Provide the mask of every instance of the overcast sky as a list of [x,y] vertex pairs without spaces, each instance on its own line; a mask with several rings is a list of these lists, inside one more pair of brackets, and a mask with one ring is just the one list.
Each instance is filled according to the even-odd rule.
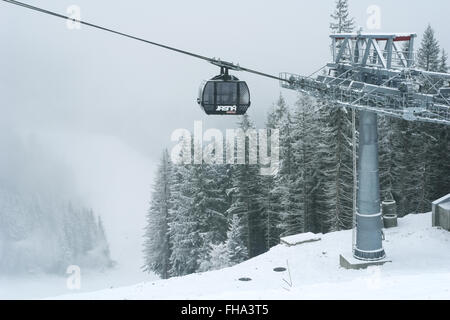
[[[39,14],[4,3],[0,3],[0,36],[3,44],[0,53],[0,85],[3,116],[15,126],[70,128],[87,132],[99,132],[120,137],[146,154],[159,156],[159,149],[170,142],[170,133],[177,128],[192,128],[194,120],[206,120],[195,103],[200,82],[218,73],[217,68],[205,62],[86,27],[81,30],[68,30],[63,20]],[[309,1],[291,0],[270,1],[250,0],[207,1],[203,0],[131,1],[89,0],[28,0],[29,3],[63,13],[73,4],[80,6],[82,19],[213,57],[220,57],[248,67],[274,74],[284,71],[307,74],[323,66],[329,59],[329,15],[333,9],[334,0]],[[351,11],[359,26],[366,26],[367,8],[374,4],[381,8],[381,31],[422,33],[428,22],[434,27],[443,47],[450,49],[450,39],[442,35],[448,28],[448,17],[441,12],[450,12],[450,3],[444,0],[424,1],[372,1],[350,1]],[[278,96],[280,89],[277,82],[249,74],[237,74],[248,82],[252,93],[253,104],[250,113],[261,127],[268,108]],[[213,117],[208,119],[206,126],[233,127],[236,118]]]
[[[120,216],[136,223],[135,229],[140,237],[144,212],[147,204],[154,164],[164,146],[170,147],[170,134],[177,128],[193,129],[194,120],[205,120],[205,127],[233,128],[237,118],[205,117],[196,102],[200,82],[218,74],[218,68],[202,61],[83,26],[81,30],[68,30],[65,21],[0,2],[0,132],[1,136],[27,135],[37,137],[44,153],[53,152],[67,161],[56,174],[65,171],[89,199],[102,199],[98,211],[116,209],[112,219],[106,219],[110,230],[121,223]],[[284,71],[309,75],[329,61],[329,16],[334,6],[334,0],[307,1],[293,0],[264,1],[260,0],[167,0],[163,1],[141,0],[22,0],[35,5],[65,14],[69,6],[78,5],[84,20],[204,55],[240,63],[244,66],[275,75]],[[417,32],[420,36],[429,22],[434,27],[442,47],[450,50],[450,38],[444,34],[449,28],[447,14],[450,10],[450,2],[445,0],[421,1],[393,0],[350,0],[350,8],[358,26],[366,27],[368,6],[379,5],[381,13],[381,32]],[[269,106],[276,100],[281,91],[278,82],[248,74],[236,74],[250,85],[253,101],[250,114],[261,129]],[[132,201],[141,203],[134,205],[133,213],[120,212]],[[290,104],[294,102],[295,94],[283,91]],[[8,157],[7,144],[3,144],[3,157]],[[127,176],[127,187],[120,187]],[[35,164],[30,167],[39,172],[39,166]],[[129,219],[134,214],[137,220]]]

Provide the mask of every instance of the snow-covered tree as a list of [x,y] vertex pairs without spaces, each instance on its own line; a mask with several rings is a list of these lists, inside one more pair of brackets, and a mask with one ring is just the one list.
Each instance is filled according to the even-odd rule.
[[169,278],[171,247],[169,233],[171,198],[172,165],[167,150],[164,150],[158,170],[153,188],[151,203],[147,215],[147,224],[144,237],[144,256],[145,264],[143,269],[148,272],[154,272],[159,275],[164,279]]
[[280,95],[277,101],[272,107],[272,108],[268,114],[267,119],[266,125],[268,129],[279,129],[281,126],[283,121],[286,117],[288,112],[288,107],[286,103],[286,101],[282,94],[280,92]]
[[289,109],[283,96],[280,94],[278,101],[273,106],[267,117],[266,128],[269,130],[279,130],[280,138],[280,145],[278,150],[280,157],[280,167],[276,175],[265,176],[261,178],[263,183],[265,198],[264,196],[265,238],[267,249],[279,244],[280,234],[281,234],[280,223],[280,215],[282,211],[282,189],[283,187],[281,182],[284,169],[282,167],[287,166],[291,158],[290,154],[291,144],[288,138],[290,131],[288,127],[289,119]]
[[450,189],[449,174],[448,155],[449,145],[448,141],[449,131],[446,127],[433,124],[414,123],[399,119],[387,118],[381,118],[380,125],[380,171],[382,194],[383,198],[392,198],[397,201],[397,211],[402,216],[412,213],[421,213],[429,210],[432,201],[445,195]]
[[212,271],[213,270],[219,270],[231,266],[230,263],[226,243],[221,243],[215,244],[210,245],[210,249],[208,253],[208,258],[203,260],[200,264],[199,269],[200,272]]
[[348,229],[352,227],[353,205],[353,170],[352,127],[351,116],[348,110],[341,108],[335,108],[327,102],[320,101],[319,113],[320,115],[320,134],[317,141],[318,147],[317,154],[320,164],[318,180],[321,182],[318,188],[317,198],[320,214],[325,215],[321,217],[323,232],[336,231],[344,229]]
[[316,104],[311,98],[301,95],[298,100],[290,123],[291,157],[290,172],[284,175],[282,182],[282,202],[281,223],[282,235],[289,235],[311,231],[315,231],[319,228],[315,209],[315,194],[317,191],[317,166],[315,137],[317,137],[317,133]]
[[[230,215],[238,215],[243,225],[243,234],[246,240],[246,244],[250,258],[259,255],[267,250],[265,238],[264,215],[264,191],[262,187],[259,165],[249,163],[247,154],[245,164],[232,166],[232,180],[233,186],[231,194],[232,196],[232,202],[230,208],[226,211]],[[239,128],[245,132],[249,129],[254,128],[247,114],[245,115],[239,124]],[[249,150],[249,142],[246,137],[246,150]]]
[[208,259],[211,247],[223,242],[226,238],[227,220],[225,213],[229,205],[229,201],[226,190],[229,186],[228,177],[228,167],[216,164],[207,164],[203,163],[194,165],[178,165],[173,167],[172,190],[172,196],[170,212],[171,218],[169,232],[172,252],[170,257],[171,275],[178,276],[193,273],[203,268]]
[[[318,148],[317,152],[319,164],[319,172],[317,178],[319,182],[318,192],[316,194],[317,198],[316,209],[322,217],[320,218],[322,231],[325,232],[351,228],[352,224],[353,204],[353,178],[352,161],[353,157],[352,136],[352,120],[351,110],[344,108],[334,106],[332,102],[325,99],[318,99],[320,122],[319,124],[320,134],[317,141]],[[346,33],[354,31],[354,19],[350,18],[348,4],[348,0],[337,0],[335,13],[331,15],[333,20],[330,26],[331,31],[335,33]]]
[[64,273],[69,265],[75,264],[85,268],[107,268],[113,265],[109,253],[109,248],[103,228],[98,225],[93,211],[78,204],[66,204],[63,200],[39,194],[32,194],[20,192],[0,186],[0,273],[27,273],[31,272]]
[[349,11],[348,0],[336,0],[336,7],[334,13],[330,15],[333,21],[330,24],[330,29],[335,33],[348,33],[353,32],[355,27],[355,23],[354,18],[351,17]]
[[[410,144],[408,162],[411,170],[414,174],[415,179],[411,178],[411,185],[416,188],[408,202],[410,205],[405,214],[412,212],[421,212],[428,211],[432,201],[438,197],[444,192],[441,188],[447,183],[441,179],[442,175],[446,176],[447,172],[443,160],[447,157],[442,151],[448,149],[448,140],[444,139],[448,136],[448,127],[425,123],[415,123],[408,126],[407,137],[410,137],[409,146]],[[447,55],[443,49],[441,57],[439,43],[435,36],[435,32],[429,24],[423,37],[418,54],[418,66],[426,71],[441,72],[446,72],[447,68]],[[423,92],[437,93],[436,89],[444,84],[440,82],[431,83],[432,79],[424,83],[423,88]]]
[[429,24],[424,34],[422,39],[421,46],[418,52],[418,59],[417,63],[420,68],[427,71],[439,71],[440,67],[440,58],[439,60],[440,49],[439,44],[435,36],[435,31]]
[[107,238],[106,232],[104,228],[103,220],[102,220],[101,216],[98,216],[97,223],[97,235],[96,248],[94,248],[94,253],[103,259],[103,266],[106,267],[112,267],[115,263],[110,258],[110,249],[109,244]]
[[210,249],[208,253],[208,258],[203,260],[200,264],[199,270],[203,272],[213,270],[218,270],[238,264],[248,259],[248,253],[243,238],[242,230],[243,228],[240,220],[238,216],[234,215],[231,220],[229,228],[227,232],[227,238],[225,242],[209,245]]
[[243,228],[240,219],[237,215],[233,215],[227,235],[226,247],[229,263],[232,265],[238,264],[248,259],[248,252],[245,243],[243,239]]
[[380,116],[378,121],[379,127],[379,136],[378,134],[379,142],[378,141],[379,149],[379,160],[380,176],[381,198],[383,200],[393,200],[394,189],[395,179],[395,175],[394,171],[401,168],[395,165],[395,159],[399,156],[394,153],[392,143],[394,136],[395,130],[393,130],[393,126],[392,122],[390,118],[384,116]]
[[172,244],[170,260],[171,268],[169,273],[173,276],[180,276],[193,273],[198,270],[198,263],[200,256],[200,249],[203,243],[201,235],[201,229],[198,217],[194,215],[193,207],[195,194],[191,186],[192,172],[192,165],[177,165],[173,167],[173,171],[171,195],[172,195],[169,213],[171,217],[169,225],[169,236]]
[[439,66],[439,70],[438,71],[443,73],[447,73],[449,69],[448,64],[448,55],[444,48],[442,50],[441,57]]
[[319,232],[321,228],[319,218],[316,211],[316,198],[319,185],[318,165],[319,161],[317,157],[317,140],[320,130],[318,119],[318,108],[316,102],[308,96],[301,95],[296,104],[296,108],[293,115],[293,128],[292,133],[293,141],[293,160],[295,164],[294,178],[295,176],[294,187],[298,190],[295,192],[299,197],[299,202],[302,203],[303,225],[303,232]]
[[193,217],[197,217],[197,226],[201,239],[201,243],[198,249],[198,264],[201,265],[203,261],[208,260],[210,248],[224,241],[226,237],[226,230],[227,220],[225,214],[226,208],[226,194],[222,187],[221,182],[224,175],[221,167],[214,165],[202,164],[204,165],[195,165],[191,167],[191,173],[190,187],[193,193],[193,202],[190,210]]
[[383,200],[393,198],[397,203],[397,210],[399,215],[403,216],[412,212],[412,204],[411,200],[416,197],[416,192],[418,184],[418,178],[417,171],[420,164],[416,158],[413,162],[412,157],[417,157],[411,151],[413,147],[413,140],[419,137],[418,132],[414,133],[414,128],[412,123],[399,119],[381,117],[379,123],[379,145],[380,155],[379,159],[380,163],[380,182]]
[[196,174],[192,182],[198,198],[196,202],[198,210],[202,210],[198,213],[202,216],[202,221],[203,233],[207,235],[207,241],[214,244],[220,243],[224,241],[226,237],[226,223],[227,225],[226,211],[229,206],[229,200],[226,193],[226,187],[231,183],[227,174],[228,167],[214,164],[204,164],[201,166],[196,166],[194,170]]

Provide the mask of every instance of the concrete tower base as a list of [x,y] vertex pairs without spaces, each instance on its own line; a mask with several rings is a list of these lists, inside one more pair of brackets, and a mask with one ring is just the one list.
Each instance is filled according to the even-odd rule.
[[340,257],[340,266],[343,268],[351,270],[358,270],[365,269],[371,266],[379,266],[392,262],[392,261],[385,258],[385,259],[374,261],[364,261],[357,259],[350,253],[348,254],[341,254]]

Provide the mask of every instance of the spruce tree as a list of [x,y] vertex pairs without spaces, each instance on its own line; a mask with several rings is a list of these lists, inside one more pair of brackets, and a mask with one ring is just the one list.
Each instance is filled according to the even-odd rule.
[[226,242],[227,254],[229,262],[232,265],[238,264],[248,259],[248,252],[243,239],[243,228],[240,219],[237,215],[233,215],[231,220],[229,229],[227,233],[227,238]]
[[[289,116],[289,110],[286,104],[284,97],[280,94],[278,101],[273,105],[272,109],[269,113],[267,119],[266,126],[268,130],[278,130],[280,137],[278,149],[280,159],[279,168],[277,173],[269,176],[265,176],[261,178],[263,182],[265,197],[264,205],[265,217],[265,231],[266,245],[268,249],[279,244],[281,231],[280,226],[280,215],[282,211],[282,184],[283,166],[287,165],[291,157],[289,156],[290,144],[287,138],[289,131],[287,127],[287,123]],[[269,152],[273,152],[271,148]]]
[[299,190],[300,200],[303,204],[304,232],[320,232],[321,228],[320,223],[320,219],[317,213],[316,203],[318,187],[320,182],[318,172],[320,170],[318,166],[319,160],[317,156],[317,139],[320,133],[320,128],[318,125],[318,107],[316,101],[308,96],[301,95],[296,104],[296,109],[293,116],[293,125],[292,136],[294,141],[292,146],[293,152],[293,160],[296,166],[294,174],[296,177],[295,182]]
[[208,258],[203,260],[200,264],[199,269],[200,272],[204,272],[208,271],[219,270],[231,266],[229,260],[227,248],[225,243],[220,243],[218,244],[214,244],[210,245],[210,249],[208,253]]
[[[229,186],[228,166],[224,166],[217,164],[207,164],[196,158],[198,164],[192,165],[179,165],[173,167],[173,172],[170,214],[171,218],[169,232],[171,243],[171,254],[170,258],[171,268],[171,275],[176,276],[184,275],[207,269],[209,264],[211,248],[215,248],[226,240],[227,224],[226,211],[229,205],[229,201],[226,190]],[[185,152],[190,148],[184,148]]]
[[[445,195],[449,192],[450,188],[450,144],[450,126],[438,126],[435,134],[438,144],[436,151],[436,156],[439,160],[440,164],[436,164],[438,171],[436,175],[438,176],[436,185],[435,186],[435,192],[434,196],[439,198]],[[443,48],[441,58],[439,72],[448,73],[449,69],[447,61],[448,61],[448,57],[447,53]],[[441,86],[445,85],[443,82]]]
[[226,230],[227,220],[225,215],[226,207],[226,198],[220,184],[223,173],[219,166],[203,164],[191,166],[191,174],[190,187],[193,194],[193,201],[190,213],[196,221],[196,225],[201,239],[198,250],[198,265],[200,266],[204,261],[209,259],[210,248],[223,242],[226,237]]
[[332,232],[351,228],[353,219],[353,169],[352,130],[352,126],[351,117],[348,110],[339,108],[332,107],[328,102],[321,102],[319,111],[321,119],[319,124],[321,134],[318,140],[318,150],[317,152],[320,169],[319,178],[318,206],[323,224],[322,229],[325,232]]
[[153,188],[151,204],[147,214],[147,224],[144,237],[144,256],[145,264],[143,269],[148,272],[154,272],[164,279],[169,278],[171,246],[169,235],[169,231],[171,200],[171,189],[172,167],[167,150],[164,150],[160,163]]
[[[410,201],[411,205],[410,212],[428,212],[432,201],[438,198],[443,193],[442,188],[446,183],[442,176],[448,175],[445,164],[448,157],[443,151],[448,149],[448,140],[444,137],[448,137],[448,127],[434,124],[424,123],[412,123],[410,127],[411,146],[408,160],[416,178],[411,184],[416,186],[415,192]],[[426,71],[439,72],[444,72],[447,68],[447,57],[445,51],[442,51],[441,58],[439,43],[431,26],[429,25],[424,34],[418,54],[418,66]],[[437,89],[444,84],[439,82],[432,83],[432,79],[424,82],[423,89],[424,92],[437,94]]]
[[353,32],[355,25],[354,18],[350,17],[348,2],[348,0],[336,0],[336,7],[334,13],[330,15],[333,20],[330,24],[330,28],[332,32],[337,33],[348,33]]
[[97,230],[96,234],[97,236],[97,240],[95,244],[98,250],[100,256],[98,257],[99,261],[103,264],[103,267],[110,267],[114,266],[115,262],[111,260],[109,244],[107,238],[102,218],[98,215],[97,222]]
[[418,67],[426,71],[439,71],[440,63],[439,59],[440,49],[437,39],[435,37],[435,32],[431,26],[429,24],[424,34],[422,39],[421,46],[418,52],[418,59],[417,63]]
[[379,136],[378,134],[379,142],[378,141],[379,149],[379,167],[380,177],[381,199],[384,200],[393,200],[394,189],[395,179],[394,174],[394,170],[400,168],[394,164],[395,156],[392,145],[392,141],[394,138],[394,134],[395,132],[392,119],[388,117],[384,116],[380,116],[378,121],[379,127]]
[[[232,197],[232,202],[230,208],[226,211],[230,215],[237,215],[241,220],[243,227],[243,236],[245,237],[246,245],[250,258],[265,252],[268,248],[266,247],[264,221],[264,194],[262,186],[259,165],[249,164],[249,156],[247,153],[245,164],[236,165],[232,167],[233,188],[231,193]],[[245,132],[250,129],[254,128],[248,116],[249,115],[244,115],[238,127]],[[245,140],[246,150],[249,151],[249,142],[247,138]]]
[[[37,194],[32,196],[28,194],[9,190],[4,190],[0,187],[0,216],[0,272],[14,273],[18,274],[22,273],[37,272],[63,274],[68,266],[74,264],[84,268],[106,268],[112,265],[109,255],[109,248],[103,228],[97,224],[93,211],[85,208],[78,204],[67,204],[63,201],[52,196]],[[99,238],[99,234],[103,234],[104,242]]]
[[243,239],[242,228],[243,230],[242,224],[238,216],[234,215],[231,219],[229,228],[227,232],[227,238],[225,242],[210,245],[210,249],[208,255],[208,259],[203,260],[200,265],[200,271],[204,272],[205,271],[216,270],[232,266],[240,263],[248,259],[248,253]]
[[439,67],[439,69],[438,71],[442,73],[447,73],[448,71],[449,70],[447,60],[448,62],[448,55],[444,48],[442,51]]
[[283,211],[281,215],[282,219],[280,226],[283,231],[283,236],[306,232],[316,232],[320,230],[320,223],[318,215],[316,213],[315,202],[318,183],[317,178],[317,173],[316,144],[315,139],[318,133],[316,123],[316,104],[311,98],[301,95],[296,104],[296,108],[293,114],[291,122],[291,169],[290,173],[285,175],[283,181],[282,196]]
[[201,230],[199,221],[193,210],[194,198],[195,194],[191,187],[190,182],[192,178],[193,165],[174,165],[172,178],[171,199],[169,214],[171,218],[169,224],[169,235],[171,243],[171,249],[170,262],[171,268],[169,272],[171,276],[181,276],[194,273],[198,270],[198,263],[203,243],[201,235]]
[[[320,212],[322,224],[321,228],[324,232],[344,229],[348,229],[352,227],[353,205],[353,159],[351,110],[333,106],[333,103],[323,99],[319,99],[320,129],[321,134],[318,140],[318,151],[320,172],[318,174],[318,180],[320,185],[317,195],[317,210]],[[335,33],[348,33],[354,31],[354,19],[350,18],[348,5],[348,1],[344,0],[337,0],[335,13],[331,15],[333,20],[330,26],[331,31]]]

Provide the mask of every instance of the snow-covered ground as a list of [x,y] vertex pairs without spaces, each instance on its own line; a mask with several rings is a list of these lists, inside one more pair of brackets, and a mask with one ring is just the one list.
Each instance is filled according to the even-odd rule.
[[[290,247],[279,245],[267,253],[239,265],[227,269],[165,280],[143,282],[129,287],[117,288],[82,294],[60,296],[56,299],[450,299],[450,232],[431,227],[431,214],[409,215],[399,221],[399,228],[386,230],[386,240],[384,244],[389,259],[394,261],[381,267],[371,267],[366,270],[346,270],[339,267],[339,255],[350,251],[352,235],[351,231],[340,232],[324,235],[321,241]],[[272,271],[278,267],[285,267],[290,271],[291,280],[288,271],[279,273]],[[238,281],[240,278],[252,278],[247,282]]]
[[138,268],[122,265],[118,265],[116,268],[102,272],[100,271],[91,271],[81,270],[81,286],[79,290],[72,290],[68,288],[67,281],[69,276],[45,275],[12,276],[8,275],[0,276],[0,300],[11,299],[43,299],[52,296],[72,294],[75,292],[79,294],[100,290],[107,288],[111,289],[136,283],[147,280],[148,281],[158,279],[156,275],[144,273]]

